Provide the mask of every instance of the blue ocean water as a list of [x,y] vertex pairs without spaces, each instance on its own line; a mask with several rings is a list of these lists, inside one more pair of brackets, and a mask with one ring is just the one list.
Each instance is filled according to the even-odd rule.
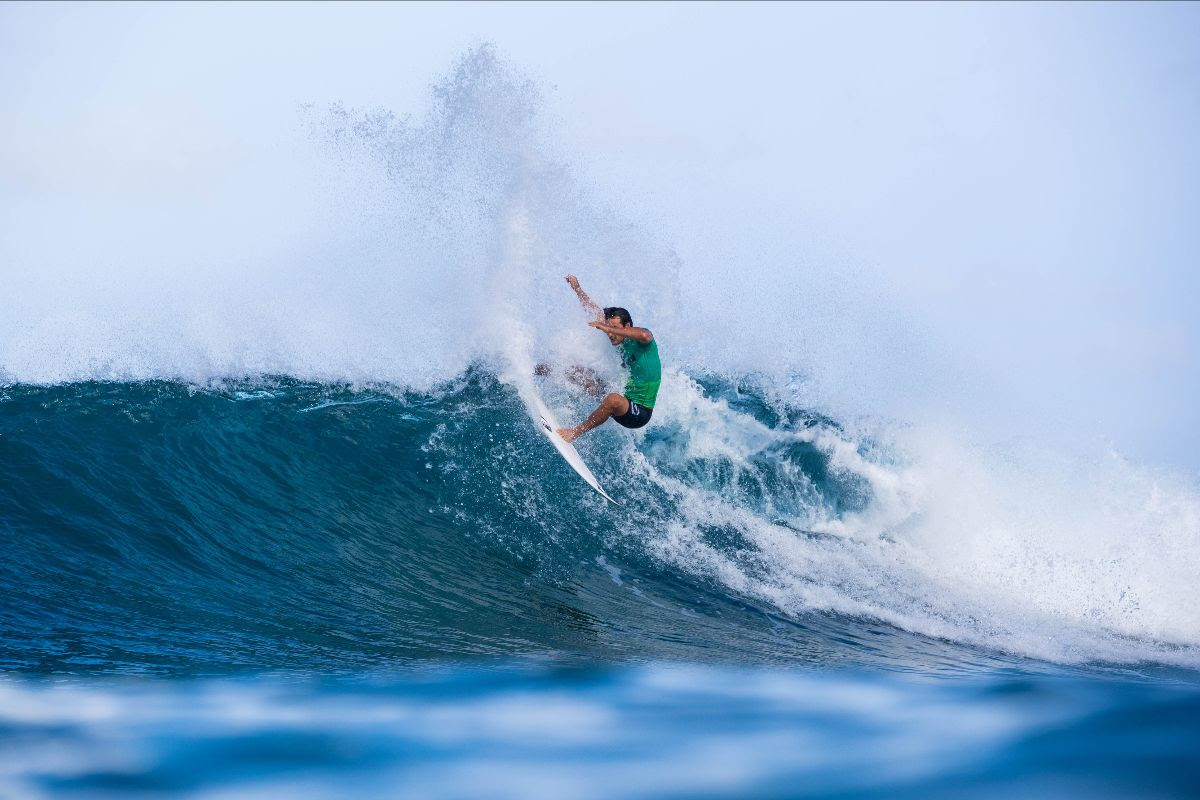
[[[672,412],[637,440],[608,429],[581,447],[623,504],[610,508],[557,459],[533,427],[515,391],[479,366],[432,393],[273,379],[201,387],[168,381],[6,387],[0,400],[0,519],[8,546],[0,571],[0,738],[5,742],[0,794],[37,796],[769,797],[1193,796],[1200,791],[1197,648],[1099,630],[1085,637],[1062,624],[1060,638],[1079,637],[1051,660],[985,641],[1005,620],[979,620],[950,637],[921,632],[923,615],[965,625],[971,614],[938,608],[937,588],[906,587],[915,607],[875,608],[900,592],[871,585],[857,570],[883,569],[873,546],[896,550],[903,525],[875,541],[811,529],[870,505],[868,474],[839,468],[832,441],[850,441],[835,421],[797,408],[772,407],[751,390],[714,378],[694,383],[692,403],[713,402],[742,426],[760,426],[759,459],[688,453]],[[789,572],[764,561],[788,552],[811,569],[806,583],[785,586]],[[796,551],[776,550],[757,525],[789,537]],[[547,388],[563,409],[587,404]],[[861,441],[864,463],[888,464]],[[686,506],[711,500],[700,517]]]

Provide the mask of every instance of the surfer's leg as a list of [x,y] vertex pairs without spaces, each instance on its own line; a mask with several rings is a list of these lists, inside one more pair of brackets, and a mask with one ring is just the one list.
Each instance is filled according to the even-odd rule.
[[[577,365],[566,370],[565,377],[571,382],[581,387],[594,397],[599,397],[604,393],[605,383],[592,369]],[[552,371],[551,365],[544,363],[537,363],[534,369],[535,375],[549,375]]]
[[604,383],[592,369],[581,366],[575,366],[567,371],[566,375],[568,380],[580,386],[591,395],[595,397],[600,397],[604,391]]
[[609,393],[597,408],[584,422],[573,428],[561,428],[557,431],[565,441],[570,442],[587,432],[597,427],[613,416],[619,416],[628,412],[629,408],[629,400],[622,395],[614,393]]

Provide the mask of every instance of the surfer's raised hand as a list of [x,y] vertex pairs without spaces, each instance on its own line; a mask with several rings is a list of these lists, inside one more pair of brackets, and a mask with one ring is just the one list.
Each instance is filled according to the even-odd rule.
[[577,295],[586,312],[598,320],[603,320],[603,313],[599,306],[594,303],[582,289],[576,276],[572,274],[568,274],[564,278]]

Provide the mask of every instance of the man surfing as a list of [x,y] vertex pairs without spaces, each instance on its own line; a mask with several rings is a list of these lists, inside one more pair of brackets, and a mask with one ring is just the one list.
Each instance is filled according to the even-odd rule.
[[[607,307],[602,309],[594,303],[582,289],[576,276],[567,274],[566,280],[577,295],[585,310],[595,318],[588,325],[605,333],[614,347],[619,347],[622,364],[629,371],[624,394],[608,393],[593,413],[577,426],[570,428],[558,428],[557,433],[568,443],[602,424],[611,417],[616,422],[626,428],[635,429],[646,425],[650,420],[661,380],[661,368],[657,344],[650,330],[633,326],[629,311],[620,307]],[[595,378],[582,375],[580,370],[574,370],[571,378],[597,394],[601,391]]]

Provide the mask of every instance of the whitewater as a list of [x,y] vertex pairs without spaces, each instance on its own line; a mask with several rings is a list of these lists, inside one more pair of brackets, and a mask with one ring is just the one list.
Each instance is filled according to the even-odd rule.
[[[838,406],[817,349],[782,347],[775,327],[824,318],[821,308],[786,307],[763,286],[760,315],[736,313],[721,298],[727,275],[694,275],[647,220],[622,208],[557,144],[539,86],[483,46],[466,54],[417,113],[306,107],[274,162],[253,166],[229,191],[278,201],[248,221],[202,216],[182,239],[139,235],[163,221],[148,209],[88,248],[66,236],[37,253],[9,245],[0,326],[0,518],[7,554],[0,566],[0,721],[23,756],[0,769],[0,792],[18,796],[156,791],[198,796],[337,796],[349,786],[401,796],[776,796],[854,794],[931,796],[1065,787],[1067,794],[1184,796],[1200,788],[1192,762],[1200,649],[1200,489],[1192,478],[1105,452],[1063,452],[1031,435],[993,442],[950,427]],[[534,363],[584,364],[616,384],[621,378],[609,344],[590,329],[562,277],[575,272],[596,300],[625,307],[657,337],[666,369],[652,424],[635,432],[607,425],[578,442],[581,453],[621,506],[608,506],[560,461],[530,422],[520,397],[536,390],[563,421],[583,419],[594,400]],[[1162,747],[1139,755],[1126,737],[1158,737]],[[1053,755],[1031,743],[1060,736]],[[854,321],[823,332],[853,335]],[[942,775],[969,776],[954,789]]]

